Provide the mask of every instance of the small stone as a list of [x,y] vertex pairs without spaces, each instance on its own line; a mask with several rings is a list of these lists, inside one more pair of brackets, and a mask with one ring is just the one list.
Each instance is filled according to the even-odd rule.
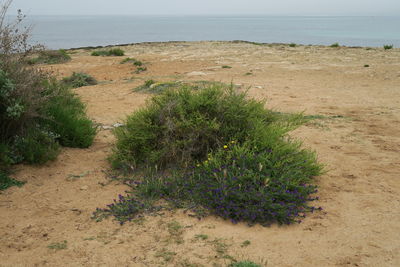
[[80,189],[80,190],[85,191],[89,189],[89,188],[86,184],[84,187],[83,185]]
[[116,123],[112,126],[115,128],[121,127],[125,125],[122,124],[120,123]]

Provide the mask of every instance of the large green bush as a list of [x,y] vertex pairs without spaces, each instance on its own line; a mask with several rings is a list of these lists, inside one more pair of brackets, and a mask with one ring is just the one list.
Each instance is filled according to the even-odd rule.
[[112,159],[114,167],[129,169],[142,165],[156,165],[161,168],[172,165],[187,166],[197,160],[204,159],[208,153],[231,140],[242,142],[246,141],[255,129],[258,124],[267,124],[278,119],[275,113],[264,109],[264,103],[246,99],[245,93],[236,93],[232,87],[224,87],[220,85],[212,85],[196,93],[190,87],[184,86],[177,90],[169,90],[153,98],[148,106],[136,112],[127,118],[125,127],[118,128],[115,132],[117,139],[116,149]]
[[235,222],[244,221],[250,224],[258,223],[268,225],[274,222],[287,224],[300,221],[307,212],[319,209],[309,205],[309,201],[315,200],[316,186],[313,185],[313,177],[320,174],[322,167],[317,162],[315,153],[301,148],[301,144],[289,138],[286,133],[307,120],[300,114],[288,114],[270,111],[264,108],[264,102],[251,99],[244,93],[237,92],[233,87],[219,84],[212,84],[200,90],[194,90],[188,85],[175,90],[168,90],[153,98],[147,106],[137,111],[127,118],[125,126],[115,129],[117,139],[115,151],[111,158],[114,167],[124,171],[144,170],[144,177],[138,177],[136,172],[127,183],[133,186],[133,194],[126,197],[121,197],[106,209],[98,209],[94,215],[114,216],[122,223],[131,219],[146,207],[147,203],[162,198],[175,206],[192,209],[200,216],[213,214]]
[[[74,95],[70,88],[58,82],[47,72],[30,66],[28,59],[38,51],[38,47],[30,46],[28,42],[29,32],[21,30],[21,22],[24,17],[20,12],[15,22],[0,24],[0,171],[6,175],[12,165],[22,162],[34,164],[40,164],[57,157],[60,145],[75,147],[87,147],[92,143],[96,130],[92,121],[85,115],[85,107],[78,97]],[[4,18],[11,1],[6,1],[1,8],[0,20],[5,22]],[[65,51],[59,52],[65,55]]]

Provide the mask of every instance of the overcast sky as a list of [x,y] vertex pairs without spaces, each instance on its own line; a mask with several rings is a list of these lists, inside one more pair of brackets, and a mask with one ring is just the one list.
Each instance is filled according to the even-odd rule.
[[14,0],[13,6],[9,13],[13,13],[17,9],[22,9],[25,14],[32,15],[140,15],[201,15],[208,14],[215,15],[244,14],[242,15],[257,14],[284,15],[400,15],[400,0]]

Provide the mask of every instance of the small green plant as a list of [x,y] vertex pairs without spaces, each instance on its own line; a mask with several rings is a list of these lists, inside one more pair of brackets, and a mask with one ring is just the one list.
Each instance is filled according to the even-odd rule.
[[333,43],[331,46],[330,44],[330,47],[335,48],[340,47],[339,43],[335,42],[337,43]]
[[164,249],[161,250],[156,253],[155,256],[156,257],[160,258],[161,257],[164,261],[169,262],[173,259],[176,254],[177,253],[169,251],[164,248]]
[[393,45],[385,45],[383,46],[384,50],[388,50],[393,48]]
[[147,71],[147,67],[137,67],[136,71],[134,72],[137,74],[141,73],[142,72]]
[[0,170],[0,191],[6,190],[8,188],[13,186],[17,186],[20,187],[26,183],[24,182],[18,181],[10,177],[4,172]]
[[252,72],[248,72],[244,74],[246,75],[244,76],[249,76],[254,74]]
[[289,47],[296,47],[298,45],[295,43],[291,43],[290,42]]
[[241,247],[246,247],[250,245],[252,243],[248,240],[245,240],[241,245]]
[[125,54],[123,50],[118,48],[113,48],[115,49],[103,50],[94,51],[90,54],[93,56],[124,56],[124,54]]
[[366,64],[363,66],[366,68],[370,67],[370,65]]
[[195,235],[195,238],[199,240],[207,240],[209,238],[208,235],[202,234],[199,234]]
[[73,73],[71,76],[63,78],[62,81],[63,84],[70,87],[75,88],[92,85],[96,85],[97,84],[97,80],[88,74],[80,72],[73,72]]
[[29,59],[27,62],[32,65],[35,64],[59,64],[64,63],[70,60],[71,60],[71,58],[67,53],[65,50],[61,49],[59,50],[55,50],[41,51],[37,57]]
[[48,244],[50,245],[46,246],[50,249],[56,250],[60,250],[67,249],[67,241],[65,240],[62,242]]
[[227,69],[231,69],[232,67],[227,65],[223,65],[222,68]]
[[143,64],[143,62],[135,59],[136,58],[128,58],[130,57],[126,58],[119,63],[121,64],[132,63],[133,65],[138,66],[142,66]]
[[241,261],[239,262],[232,263],[227,267],[262,267],[262,266],[253,262],[249,261]]

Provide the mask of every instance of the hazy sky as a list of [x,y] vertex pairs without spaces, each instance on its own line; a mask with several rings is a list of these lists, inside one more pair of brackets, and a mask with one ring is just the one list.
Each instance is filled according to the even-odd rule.
[[25,14],[32,15],[94,15],[105,14],[114,15],[118,14],[129,15],[190,15],[213,14],[261,14],[284,15],[400,15],[400,0],[14,0],[10,14],[15,12],[16,9],[22,9]]

